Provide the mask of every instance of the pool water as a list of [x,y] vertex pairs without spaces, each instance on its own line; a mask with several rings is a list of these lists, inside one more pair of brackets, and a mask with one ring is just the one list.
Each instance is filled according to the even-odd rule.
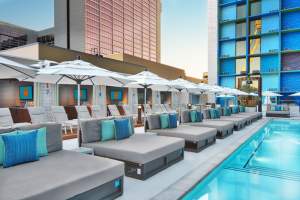
[[226,160],[188,193],[183,198],[183,200],[300,200],[300,121],[288,120],[272,120],[263,127],[244,144],[239,148]]

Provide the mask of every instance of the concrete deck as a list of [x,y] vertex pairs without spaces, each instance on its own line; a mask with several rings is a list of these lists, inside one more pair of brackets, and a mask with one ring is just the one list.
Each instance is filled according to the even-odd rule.
[[[235,131],[234,134],[222,140],[217,140],[216,144],[204,150],[199,153],[185,152],[185,156],[184,160],[176,164],[154,176],[145,181],[141,181],[126,177],[124,180],[124,193],[122,197],[118,198],[118,200],[145,200],[149,199],[162,200],[174,200],[179,198],[195,185],[213,169],[217,166],[259,129],[266,123],[268,122],[268,119],[263,119],[239,131]],[[64,149],[73,149],[79,147],[76,139],[64,141]],[[142,134],[143,128],[136,128],[136,134]]]

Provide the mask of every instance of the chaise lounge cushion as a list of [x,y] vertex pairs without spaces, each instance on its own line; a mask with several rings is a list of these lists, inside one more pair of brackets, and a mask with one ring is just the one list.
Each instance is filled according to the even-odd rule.
[[176,137],[185,139],[187,141],[196,142],[208,139],[209,138],[216,136],[217,132],[217,129],[213,128],[203,127],[200,128],[191,126],[181,125],[176,128],[166,129],[160,129],[152,131],[154,132],[161,136]]
[[156,114],[152,114],[154,115],[148,115],[147,118],[147,122],[150,130],[158,129],[162,128],[161,127],[160,115]]
[[118,141],[114,140],[109,141],[105,142],[83,143],[82,146],[86,147],[93,148],[95,155],[100,156],[106,157],[114,159],[126,161],[142,164],[144,164],[168,154],[184,147],[184,140],[179,138],[166,137],[153,135],[141,134],[135,134],[129,138]]
[[216,128],[219,132],[223,131],[222,132],[229,130],[232,130],[234,126],[233,122],[217,120],[204,120],[203,122],[191,123],[186,123],[183,125],[188,125],[201,127],[205,127]]
[[81,193],[85,192],[124,175],[124,164],[121,162],[109,159],[96,157],[69,151],[59,151],[50,154],[49,156],[40,158],[40,161],[24,164],[9,168],[0,168],[0,178],[1,182],[0,187],[0,199],[10,200],[25,199],[30,199],[37,200],[41,199],[46,200],[61,200],[70,198]]

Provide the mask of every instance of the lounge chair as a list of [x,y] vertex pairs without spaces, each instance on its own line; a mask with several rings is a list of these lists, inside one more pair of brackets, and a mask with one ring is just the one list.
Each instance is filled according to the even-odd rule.
[[106,106],[102,105],[103,106],[99,105],[93,105],[92,107],[91,105],[92,118],[102,118],[107,117],[107,115]]
[[62,124],[62,128],[64,131],[66,135],[67,133],[68,128],[73,134],[73,128],[78,128],[78,120],[76,119],[72,120],[68,120],[68,119],[67,115],[63,106],[52,106],[51,109],[51,113],[53,121],[57,123],[61,123]]
[[234,123],[234,130],[238,131],[245,127],[248,123],[248,117],[246,116],[224,116],[225,112],[223,108],[218,108],[216,109],[207,109],[202,111],[205,112],[206,112],[205,116],[211,116],[208,118],[212,119],[211,114],[211,112],[215,112],[215,111],[219,112],[219,116],[215,119],[212,120],[216,120],[229,121]]
[[121,115],[116,105],[114,104],[110,105],[108,105],[108,109],[110,113],[111,116],[121,116]]
[[[48,156],[40,157],[39,161],[22,164],[7,168],[0,168],[0,179],[2,183],[0,186],[0,199],[10,200],[17,199],[37,199],[48,200],[69,199],[73,200],[84,199],[113,199],[123,194],[124,163],[106,158],[97,157],[71,151],[62,150],[61,125],[56,123],[41,124],[28,126],[18,128],[21,130],[30,130],[45,127],[47,131],[46,136]],[[15,130],[15,129],[5,130],[7,132]]]
[[87,106],[76,106],[75,109],[76,107],[77,114],[77,118],[80,119],[90,119],[92,118],[87,108]]
[[37,124],[51,122],[51,119],[50,119],[48,114],[43,107],[29,107],[27,108],[31,119],[31,123],[33,124]]
[[[184,155],[184,140],[178,138],[166,137],[149,134],[132,134],[128,139],[117,140],[101,141],[100,139],[102,136],[98,133],[101,133],[101,119],[94,119],[90,120],[80,120],[81,133],[79,139],[79,144],[84,147],[93,148],[95,156],[100,156],[118,160],[125,162],[125,175],[137,179],[144,180],[148,178],[183,159]],[[133,127],[133,121],[130,117],[131,127]]]
[[161,104],[153,104],[152,107],[152,113],[166,113],[167,111],[163,109],[162,108]]
[[266,117],[277,117],[286,118],[290,118],[290,112],[288,106],[282,105],[271,105],[270,110],[266,111]]
[[28,125],[31,123],[14,123],[9,108],[0,108],[0,129],[13,128],[26,125]]
[[207,117],[204,112],[203,115],[204,118],[202,122],[191,122],[190,115],[190,110],[186,110],[181,112],[181,122],[183,125],[187,125],[201,127],[205,127],[216,128],[217,130],[217,138],[223,139],[224,138],[232,134],[234,129],[234,124],[233,122],[218,120],[210,120],[208,115]]
[[216,139],[217,131],[218,130],[214,128],[204,127],[196,127],[192,126],[182,125],[177,126],[177,128],[169,128],[163,129],[161,128],[160,119],[160,115],[158,114],[147,115],[147,131],[150,132],[156,133],[160,136],[164,136],[171,137],[181,138],[185,140],[185,151],[199,152],[209,146],[215,143]]
[[167,112],[172,113],[176,113],[176,110],[172,109],[170,105],[169,104],[165,104],[162,106],[164,106]]
[[[132,113],[130,108],[128,104],[124,104],[123,106],[122,104],[122,107],[124,111],[125,116],[129,116],[133,117],[134,123],[135,125],[138,118],[138,114],[134,114]],[[143,120],[143,117],[142,118]]]
[[241,110],[242,106],[232,106],[230,107],[232,115],[233,116],[237,116],[246,117],[244,116],[248,117],[248,121],[250,121],[250,123],[251,123],[258,120],[262,118],[262,113],[260,112],[245,112],[245,108],[241,113]]

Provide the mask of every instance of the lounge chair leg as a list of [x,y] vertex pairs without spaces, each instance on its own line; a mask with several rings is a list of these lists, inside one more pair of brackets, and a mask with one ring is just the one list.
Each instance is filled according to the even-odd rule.
[[71,134],[73,134],[73,129],[71,124],[70,127]]

